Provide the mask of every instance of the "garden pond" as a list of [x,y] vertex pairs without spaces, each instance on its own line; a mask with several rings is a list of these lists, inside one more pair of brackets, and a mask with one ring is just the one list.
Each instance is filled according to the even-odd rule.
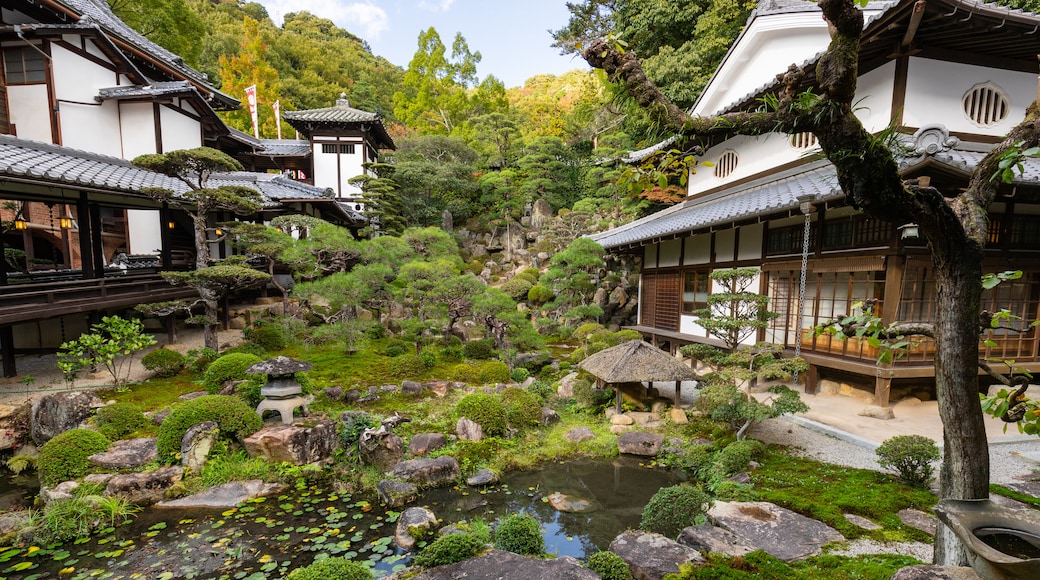
[[[147,509],[123,525],[106,527],[91,537],[60,546],[0,547],[0,576],[11,579],[145,578],[150,579],[199,578],[250,579],[279,578],[319,557],[338,556],[369,563],[379,577],[407,567],[414,552],[400,550],[392,541],[399,513],[355,497],[316,488],[303,488],[264,498],[258,498],[225,510]],[[444,488],[427,491],[414,505],[427,506],[444,523],[480,519],[489,522],[515,511],[531,514],[541,522],[548,554],[582,557],[607,548],[615,536],[623,530],[638,527],[644,506],[659,488],[677,483],[676,474],[647,466],[629,457],[608,461],[571,461],[545,464],[536,470],[508,474],[500,484],[483,488]],[[580,512],[560,512],[549,503],[548,495],[558,493],[586,502]]]

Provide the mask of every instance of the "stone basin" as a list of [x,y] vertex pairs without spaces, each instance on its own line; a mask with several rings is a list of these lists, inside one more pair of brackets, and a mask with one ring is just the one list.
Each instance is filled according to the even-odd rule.
[[1018,509],[1001,505],[988,499],[974,500],[944,499],[934,508],[938,518],[949,527],[968,550],[969,563],[978,575],[988,580],[1004,580],[1024,578],[1040,578],[1040,511],[1032,509]]

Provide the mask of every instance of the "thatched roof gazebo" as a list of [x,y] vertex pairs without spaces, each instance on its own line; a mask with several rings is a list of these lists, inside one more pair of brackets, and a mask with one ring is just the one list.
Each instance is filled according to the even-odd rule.
[[[682,380],[698,380],[698,376],[693,369],[667,353],[641,340],[635,339],[601,351],[590,356],[576,365],[606,384],[619,383],[666,382],[675,381],[675,398],[674,403],[678,408],[680,401],[680,388]],[[621,414],[621,389],[617,388],[617,412]]]

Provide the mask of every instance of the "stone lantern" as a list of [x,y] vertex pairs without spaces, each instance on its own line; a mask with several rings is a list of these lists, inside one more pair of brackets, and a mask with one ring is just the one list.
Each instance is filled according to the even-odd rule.
[[265,410],[279,411],[283,425],[292,425],[293,410],[297,407],[301,407],[304,414],[308,414],[307,407],[311,400],[302,396],[302,387],[294,378],[295,373],[311,370],[314,365],[305,361],[300,361],[284,356],[279,356],[255,364],[246,369],[246,373],[257,374],[264,374],[268,376],[267,384],[261,388],[261,394],[264,398],[257,407],[257,413],[262,417]]

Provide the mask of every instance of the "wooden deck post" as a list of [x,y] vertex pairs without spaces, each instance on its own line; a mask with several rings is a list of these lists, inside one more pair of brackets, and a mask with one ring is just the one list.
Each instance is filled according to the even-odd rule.
[[5,326],[0,329],[0,356],[2,356],[3,377],[13,377],[17,375],[15,359],[13,333],[13,326]]
[[680,408],[681,400],[681,383],[680,379],[675,381],[674,404],[674,408]]
[[818,389],[819,373],[817,366],[811,364],[808,370],[805,374],[805,393],[813,395],[817,393]]
[[891,366],[887,365],[878,367],[876,373],[875,398],[874,405],[881,407],[888,407],[893,373]]

